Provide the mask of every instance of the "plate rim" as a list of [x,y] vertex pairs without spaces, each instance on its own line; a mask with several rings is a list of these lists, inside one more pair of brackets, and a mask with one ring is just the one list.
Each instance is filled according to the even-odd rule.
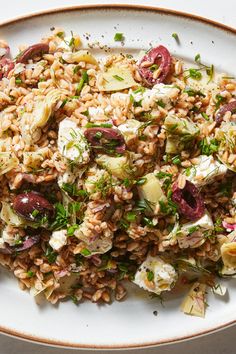
[[[180,11],[150,5],[132,4],[126,4],[94,4],[66,6],[45,10],[18,16],[8,20],[0,22],[0,29],[17,24],[29,19],[42,17],[59,13],[88,10],[115,10],[144,11],[157,13],[174,17],[180,17],[192,21],[205,24],[236,36],[236,28],[232,27],[202,16]],[[173,344],[201,337],[206,335],[211,334],[230,327],[236,324],[236,319],[218,326],[189,335],[173,338],[149,342],[124,344],[118,345],[104,345],[88,344],[68,342],[41,337],[27,333],[18,331],[4,326],[0,325],[0,333],[5,335],[36,344],[70,349],[103,349],[101,350],[118,349],[122,350],[131,349],[139,349]]]

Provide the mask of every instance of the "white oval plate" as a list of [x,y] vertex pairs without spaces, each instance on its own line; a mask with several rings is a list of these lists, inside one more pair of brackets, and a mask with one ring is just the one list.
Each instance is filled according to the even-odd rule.
[[[58,306],[47,304],[39,307],[27,292],[23,292],[18,288],[17,283],[7,272],[1,270],[0,279],[0,331],[17,337],[51,345],[81,348],[117,348],[140,347],[170,343],[208,333],[236,322],[236,283],[232,280],[228,282],[229,296],[225,299],[218,298],[209,294],[209,306],[205,319],[187,316],[180,312],[181,297],[171,298],[165,302],[164,309],[156,299],[152,299],[141,290],[133,286],[126,301],[109,305],[100,306],[87,302],[76,307],[72,302],[62,303]],[[107,6],[101,5],[67,9],[36,15],[14,20],[0,26],[0,38],[6,39],[16,54],[18,44],[32,44],[39,41],[41,37],[49,33],[52,26],[61,26],[67,31],[71,30],[82,35],[86,47],[88,43],[85,33],[89,33],[89,42],[98,41],[102,44],[106,44],[115,51],[125,50],[134,53],[158,43],[165,44],[173,54],[190,61],[200,52],[203,61],[209,64],[214,64],[217,69],[235,75],[236,41],[236,31],[218,24],[203,19],[165,10],[127,6]],[[125,46],[121,49],[113,39],[115,32],[122,32],[126,35]],[[181,41],[177,44],[171,33],[177,33]],[[102,54],[103,50],[95,49],[96,54]],[[153,315],[154,310],[158,310],[158,316]]]

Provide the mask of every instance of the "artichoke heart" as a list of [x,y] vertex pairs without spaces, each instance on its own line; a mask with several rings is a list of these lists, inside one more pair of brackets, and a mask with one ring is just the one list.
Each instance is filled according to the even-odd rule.
[[130,69],[126,67],[119,67],[116,65],[114,65],[110,67],[100,75],[100,77],[98,81],[98,89],[102,91],[118,91],[126,89],[137,85],[137,84],[134,80],[132,73]]

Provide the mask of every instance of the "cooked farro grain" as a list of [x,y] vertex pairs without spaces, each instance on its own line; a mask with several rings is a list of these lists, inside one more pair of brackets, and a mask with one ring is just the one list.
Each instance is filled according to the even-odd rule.
[[[29,289],[33,296],[43,293],[52,304],[66,298],[78,302],[84,300],[110,302],[114,299],[120,301],[126,296],[125,283],[132,282],[158,295],[165,291],[170,291],[184,279],[198,279],[196,297],[204,284],[216,286],[212,277],[233,275],[236,271],[235,241],[236,237],[236,195],[234,177],[236,170],[236,99],[236,81],[218,75],[205,79],[199,67],[187,68],[183,62],[171,56],[163,45],[152,49],[138,62],[134,57],[123,54],[111,55],[100,61],[86,50],[80,49],[81,43],[78,35],[67,41],[62,29],[56,29],[50,36],[19,54],[15,61],[2,57],[0,89],[0,163],[1,215],[0,264],[15,274],[22,289]],[[187,309],[194,308],[195,297],[188,296],[183,309],[187,313],[203,316],[205,309],[204,296],[197,300],[200,310],[196,313]],[[1,40],[0,45],[7,48],[7,44]]]

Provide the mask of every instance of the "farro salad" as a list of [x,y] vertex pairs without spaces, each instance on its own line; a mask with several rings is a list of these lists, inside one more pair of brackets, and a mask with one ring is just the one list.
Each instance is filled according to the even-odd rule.
[[[181,308],[187,315],[205,316],[207,289],[223,296],[227,290],[219,281],[219,277],[233,277],[236,273],[236,194],[235,183],[236,161],[236,82],[233,77],[214,73],[214,67],[204,64],[200,54],[196,54],[194,66],[188,68],[183,61],[172,56],[166,47],[159,45],[135,56],[127,54],[106,54],[104,58],[95,58],[91,50],[83,49],[80,37],[72,33],[67,37],[62,29],[52,28],[50,34],[39,43],[19,48],[19,53],[14,59],[10,58],[10,49],[6,41],[0,40],[0,116],[0,151],[1,211],[0,264],[9,269],[18,278],[21,289],[29,289],[33,296],[43,295],[53,304],[63,299],[70,299],[77,303],[87,299],[96,302],[108,302],[125,299],[127,283],[133,283],[160,298],[167,292],[174,293],[181,290],[187,292]],[[119,46],[124,39],[123,33],[116,33],[114,39]]]

